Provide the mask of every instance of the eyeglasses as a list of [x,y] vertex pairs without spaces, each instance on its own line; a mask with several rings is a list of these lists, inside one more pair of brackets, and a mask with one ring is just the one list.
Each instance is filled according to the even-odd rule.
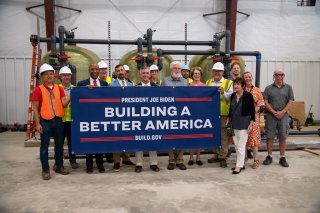
[[273,74],[276,76],[281,76],[281,77],[285,75],[283,74]]
[[193,75],[201,75],[201,73],[193,73]]

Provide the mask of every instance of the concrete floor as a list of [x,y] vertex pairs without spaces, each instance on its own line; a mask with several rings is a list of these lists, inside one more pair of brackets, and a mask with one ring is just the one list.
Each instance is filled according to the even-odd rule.
[[[256,212],[320,212],[320,156],[303,151],[288,151],[286,155],[290,168],[283,168],[278,164],[279,152],[274,152],[274,163],[269,166],[261,166],[256,171],[250,168],[251,162],[247,163],[247,168],[238,175],[231,175],[231,168],[235,163],[235,153],[228,160],[229,165],[227,169],[218,168],[218,164],[206,164],[207,159],[212,156],[208,155],[201,156],[205,163],[202,167],[196,166],[189,167],[186,171],[175,170],[170,172],[166,169],[167,157],[159,157],[161,171],[157,174],[148,169],[147,160],[142,173],[136,174],[133,167],[126,166],[122,167],[120,172],[116,173],[112,171],[112,164],[105,164],[107,170],[105,174],[100,174],[95,170],[94,174],[86,174],[84,159],[79,159],[82,168],[71,171],[70,175],[64,176],[52,172],[52,179],[48,181],[41,180],[41,169],[38,157],[39,148],[33,147],[24,148],[25,133],[4,132],[0,134],[0,213],[23,212],[84,212],[88,213],[105,212],[112,213],[133,212],[166,212],[170,213],[181,212]],[[265,152],[260,152],[260,159],[265,158]],[[69,163],[65,160],[66,167],[70,168]],[[54,160],[50,160],[51,167]],[[189,157],[185,155],[185,161]]]

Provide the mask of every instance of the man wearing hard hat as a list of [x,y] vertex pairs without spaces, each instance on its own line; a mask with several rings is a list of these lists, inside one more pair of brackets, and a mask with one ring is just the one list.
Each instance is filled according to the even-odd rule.
[[129,79],[130,77],[130,69],[128,65],[123,65],[123,67],[125,71],[125,79],[129,82],[134,86],[135,86],[135,83]]
[[[73,169],[75,169],[79,168],[79,164],[76,161],[76,155],[72,154],[71,145],[71,111],[70,102],[65,109],[64,112],[64,117],[62,118],[64,129],[64,139],[66,136],[68,145],[69,161],[72,168]],[[61,84],[58,86],[61,86],[64,90],[65,94],[70,97],[71,89],[75,86],[71,84],[71,79],[72,73],[69,67],[65,66],[61,68],[59,72],[59,76],[61,80]]]
[[218,91],[220,92],[220,110],[221,120],[220,118],[221,124],[221,144],[220,149],[215,149],[214,152],[217,156],[216,156],[212,158],[208,159],[208,163],[213,163],[220,162],[220,167],[224,168],[228,166],[226,160],[228,152],[228,141],[226,125],[227,121],[227,117],[229,113],[230,107],[230,97],[233,92],[233,83],[231,80],[223,78],[224,70],[224,65],[220,62],[216,62],[213,66],[212,70],[213,72],[213,79],[208,80],[206,83],[207,86],[217,86],[219,87]]
[[41,138],[40,153],[40,159],[42,167],[42,177],[45,181],[51,179],[50,170],[48,159],[48,150],[50,139],[52,135],[54,136],[55,148],[55,165],[54,171],[59,174],[66,175],[70,173],[63,165],[63,143],[64,143],[62,118],[64,115],[64,107],[68,105],[70,101],[70,97],[65,94],[63,88],[53,82],[54,78],[54,70],[52,66],[46,63],[41,66],[39,70],[41,78],[43,82],[39,87],[35,88],[32,98],[34,110],[34,118],[36,129],[40,134]]
[[103,61],[101,61],[98,63],[99,69],[99,79],[105,81],[109,84],[111,83],[111,79],[108,72],[108,68],[107,64]]
[[159,87],[162,83],[162,80],[159,80],[158,75],[159,69],[157,65],[151,65],[150,68],[151,75],[151,79],[150,79],[152,83],[154,83],[158,85]]
[[181,68],[181,73],[184,79],[185,78],[188,82],[188,84],[192,83],[193,81],[190,77],[190,67],[187,65],[183,65]]

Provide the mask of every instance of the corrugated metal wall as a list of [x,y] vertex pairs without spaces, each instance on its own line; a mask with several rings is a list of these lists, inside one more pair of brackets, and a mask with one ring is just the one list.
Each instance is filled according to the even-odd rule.
[[4,124],[12,124],[16,122],[22,123],[26,123],[27,119],[27,110],[29,98],[30,77],[31,69],[31,58],[5,58],[1,57],[0,60],[0,71],[1,75],[0,80],[0,122]]
[[[0,122],[4,124],[12,124],[16,122],[22,123],[26,123],[27,119],[27,110],[29,98],[30,77],[31,67],[31,58],[10,58],[0,57],[0,71],[1,75],[0,82]],[[311,104],[313,104],[313,112],[316,120],[320,120],[320,96],[318,93],[320,90],[320,61],[263,61],[261,68],[261,77],[260,86],[262,90],[268,85],[273,82],[273,71],[277,68],[283,69],[286,72],[285,81],[293,86],[295,97],[297,101],[305,101],[306,110],[306,114]],[[246,70],[251,71],[255,74],[255,61],[246,60]]]

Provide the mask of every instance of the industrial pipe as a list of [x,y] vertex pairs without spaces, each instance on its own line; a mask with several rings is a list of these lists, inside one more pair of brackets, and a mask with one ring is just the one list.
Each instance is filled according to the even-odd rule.
[[146,63],[147,61],[147,66],[150,67],[153,63],[154,59],[153,61],[152,46],[152,29],[149,28],[147,31],[146,39],[147,43],[147,58]]
[[59,54],[60,67],[62,67],[66,65],[66,60],[64,58],[65,55],[64,46],[65,39],[64,38],[65,28],[63,26],[59,26],[58,30],[59,36],[59,44],[60,56]]
[[159,69],[159,71],[161,71],[163,67],[162,60],[163,56],[163,52],[162,49],[157,49],[157,57],[159,58],[157,62],[157,65]]
[[56,42],[56,37],[57,36],[53,35],[51,37],[51,52],[50,56],[52,57],[56,57],[57,55],[56,50],[56,46],[57,40]]
[[[109,44],[128,45],[137,45],[137,41],[135,40],[109,40],[111,41],[104,39],[74,39],[64,38],[64,42],[66,43],[75,44]],[[184,45],[205,46],[215,46],[214,42],[212,41],[182,41],[162,40],[154,40],[152,43],[155,45]],[[50,38],[40,37],[38,42],[50,42]],[[143,45],[145,45],[148,43],[145,41],[143,41]],[[31,35],[34,36],[39,37],[36,35]]]
[[136,61],[138,70],[140,70],[142,68],[143,64],[143,41],[141,37],[140,36],[137,40],[137,57]]

